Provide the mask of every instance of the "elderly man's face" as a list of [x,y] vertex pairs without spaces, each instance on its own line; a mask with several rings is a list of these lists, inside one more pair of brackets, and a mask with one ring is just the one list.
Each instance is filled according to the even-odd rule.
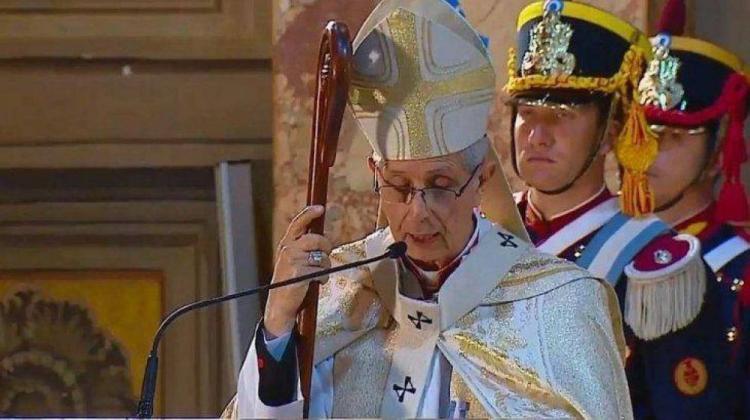
[[473,209],[479,205],[479,187],[482,181],[493,169],[486,164],[480,165],[472,176],[472,172],[465,168],[458,154],[423,160],[397,161],[387,161],[379,166],[370,160],[370,167],[377,174],[379,186],[404,190],[411,188],[425,188],[436,187],[458,191],[465,186],[462,194],[457,197],[453,194],[428,194],[416,192],[408,203],[400,203],[395,200],[388,201],[387,191],[381,190],[382,209],[390,227],[395,240],[407,242],[409,256],[425,269],[437,269],[449,263],[462,251],[474,230]]

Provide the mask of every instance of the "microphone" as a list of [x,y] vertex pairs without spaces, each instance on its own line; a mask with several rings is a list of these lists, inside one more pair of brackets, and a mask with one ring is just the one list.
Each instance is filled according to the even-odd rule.
[[389,258],[393,259],[397,259],[402,257],[406,255],[407,249],[407,245],[404,241],[399,241],[394,243],[387,247],[387,253]]
[[151,418],[153,414],[153,405],[158,367],[158,347],[163,334],[168,326],[179,317],[191,311],[235,299],[256,294],[263,291],[270,290],[312,280],[319,277],[365,265],[387,258],[396,259],[403,257],[407,250],[407,245],[400,241],[390,245],[384,254],[370,258],[319,271],[276,283],[204,300],[197,301],[178,308],[169,313],[160,325],[155,334],[151,350],[148,357],[143,380],[140,400],[137,407],[136,418]]

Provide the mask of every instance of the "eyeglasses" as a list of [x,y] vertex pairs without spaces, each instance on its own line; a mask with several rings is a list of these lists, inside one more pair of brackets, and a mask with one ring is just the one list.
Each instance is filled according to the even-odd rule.
[[[386,182],[382,185],[377,184],[377,178],[374,188],[384,202],[395,204],[410,204],[413,198],[420,192],[426,205],[434,208],[450,204],[460,197],[464,192],[478,171],[482,164],[476,166],[467,180],[457,191],[449,188],[435,187],[415,188],[410,186],[406,187],[402,187],[391,185]],[[378,168],[377,170],[381,178],[385,178]]]
[[666,134],[683,135],[681,134],[693,135],[702,134],[706,132],[706,126],[699,126],[691,128],[686,128],[669,126],[658,124],[650,124],[649,127],[652,132],[658,135]]

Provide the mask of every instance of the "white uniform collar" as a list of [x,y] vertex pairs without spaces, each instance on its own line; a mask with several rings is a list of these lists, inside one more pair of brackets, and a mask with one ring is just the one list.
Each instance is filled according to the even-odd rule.
[[542,213],[536,208],[531,200],[530,190],[527,194],[527,201],[528,205],[535,214],[541,219],[549,222],[566,215],[576,211],[590,204],[594,200],[605,190],[606,186],[605,184],[602,184],[601,188],[594,194],[579,204],[574,207],[559,213],[555,214],[548,218],[543,217]]

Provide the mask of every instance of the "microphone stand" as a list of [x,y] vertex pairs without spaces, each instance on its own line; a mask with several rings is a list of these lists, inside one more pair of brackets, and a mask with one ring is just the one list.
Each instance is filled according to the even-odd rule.
[[153,405],[158,367],[158,347],[164,332],[171,323],[181,316],[194,310],[255,294],[265,291],[313,280],[319,277],[354,268],[388,258],[397,259],[406,254],[406,244],[402,242],[396,242],[388,247],[386,252],[382,255],[322,270],[280,282],[196,302],[185,305],[170,312],[160,325],[155,334],[151,350],[148,357],[142,385],[141,395],[136,414],[137,418],[151,418],[153,414]]

